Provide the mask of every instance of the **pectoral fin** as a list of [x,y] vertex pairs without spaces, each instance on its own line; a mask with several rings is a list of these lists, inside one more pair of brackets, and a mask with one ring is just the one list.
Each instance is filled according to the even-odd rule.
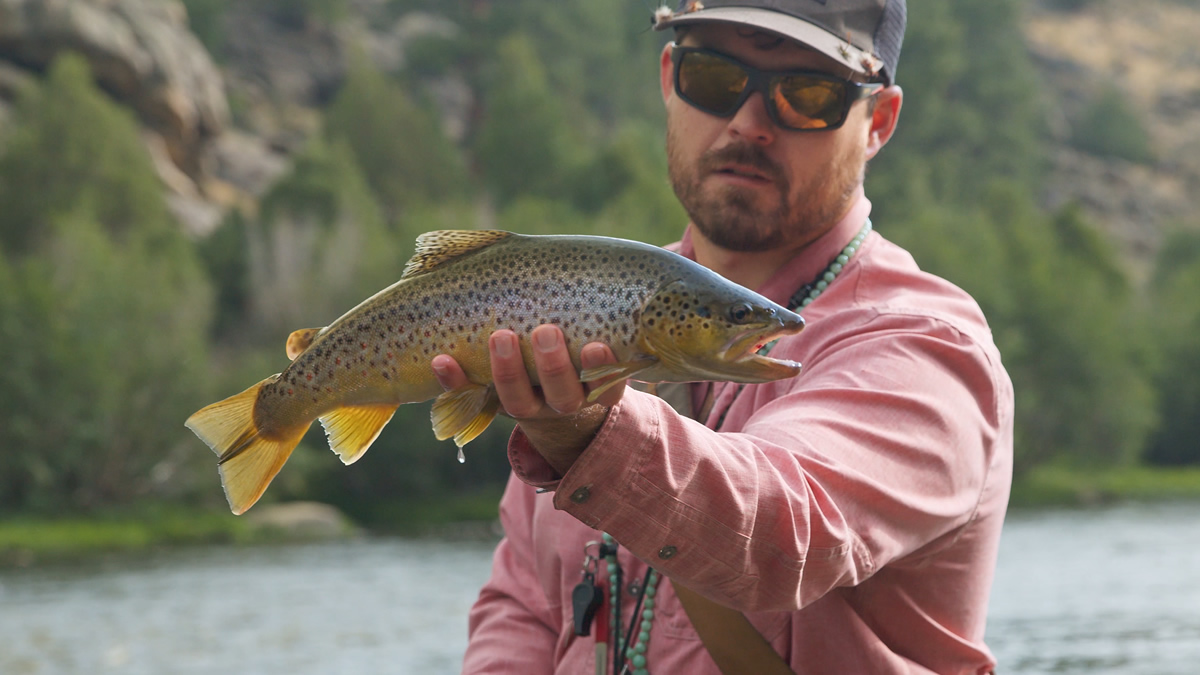
[[386,404],[379,405],[351,406],[336,409],[320,417],[320,421],[325,430],[331,448],[346,465],[352,464],[362,456],[378,436],[384,427],[389,422],[398,406]]
[[593,402],[606,391],[616,385],[622,383],[633,375],[658,363],[657,359],[650,357],[641,359],[600,366],[583,370],[580,375],[581,381],[590,383],[601,380],[609,380],[590,391],[587,398],[588,403]]
[[453,438],[459,449],[475,438],[487,428],[499,410],[499,400],[492,387],[470,383],[464,386],[441,394],[433,403],[431,415],[433,429],[438,440]]

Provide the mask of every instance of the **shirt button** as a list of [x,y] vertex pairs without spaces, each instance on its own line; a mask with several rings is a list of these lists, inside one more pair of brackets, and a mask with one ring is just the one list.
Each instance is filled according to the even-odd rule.
[[663,547],[658,551],[658,555],[660,559],[666,560],[672,558],[677,552],[677,547],[668,545]]
[[577,504],[584,504],[590,497],[590,491],[589,487],[585,486],[579,488],[570,495],[570,500]]

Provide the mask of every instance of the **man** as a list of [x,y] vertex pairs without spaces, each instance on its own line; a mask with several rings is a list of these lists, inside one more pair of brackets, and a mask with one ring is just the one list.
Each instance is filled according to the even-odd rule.
[[[678,407],[703,421],[694,421],[649,393],[615,387],[590,406],[557,326],[540,326],[531,336],[541,387],[530,387],[513,332],[498,330],[489,341],[496,388],[506,412],[519,422],[508,449],[514,473],[499,509],[506,536],[496,550],[493,572],[470,616],[466,673],[594,673],[597,660],[625,659],[630,673],[988,673],[996,665],[983,640],[986,606],[1011,479],[1013,394],[984,318],[973,300],[948,282],[920,272],[909,255],[871,230],[863,184],[865,165],[888,141],[896,126],[903,94],[894,81],[905,19],[904,0],[705,0],[656,14],[658,28],[674,27],[677,38],[661,54],[661,87],[668,114],[668,165],[675,190],[691,219],[677,250],[729,278],[804,313],[809,327],[775,346],[771,356],[803,362],[803,374],[790,380],[747,386],[723,383],[693,385]],[[611,591],[609,574],[620,567],[622,580],[585,637],[575,634],[572,620],[590,604],[572,596],[577,586]],[[620,601],[620,635],[634,623],[626,649],[599,657],[594,635],[604,634],[612,601]],[[439,355],[432,364],[447,389],[466,381],[453,359]],[[591,343],[580,353],[585,368],[613,360],[607,347]]]

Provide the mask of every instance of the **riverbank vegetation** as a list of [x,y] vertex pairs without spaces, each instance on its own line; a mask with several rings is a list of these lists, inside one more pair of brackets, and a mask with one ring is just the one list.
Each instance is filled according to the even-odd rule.
[[[294,328],[322,325],[396,278],[421,231],[487,225],[528,233],[588,232],[667,244],[687,222],[666,180],[657,55],[664,37],[648,32],[643,4],[566,0],[549,13],[541,0],[506,0],[479,14],[481,3],[391,0],[397,14],[417,9],[442,14],[461,30],[416,40],[401,71],[385,73],[357,58],[325,112],[324,127],[255,209],[232,213],[211,236],[189,238],[170,218],[134,120],[93,84],[83,60],[64,54],[42,80],[26,87],[0,141],[0,341],[6,352],[0,391],[0,551],[134,548],[163,542],[244,540],[243,524],[225,512],[212,454],[181,425],[189,413],[284,367],[283,341]],[[1017,505],[1200,494],[1200,302],[1200,238],[1196,222],[1180,223],[1147,283],[1133,281],[1121,256],[1073,204],[1051,211],[1039,205],[1049,134],[1043,86],[1018,33],[1018,0],[983,3],[914,2],[899,80],[907,92],[900,132],[869,171],[876,229],[911,250],[920,264],[970,290],[986,311],[1017,391]],[[428,405],[404,406],[360,463],[344,468],[313,431],[268,492],[264,501],[306,499],[335,504],[359,523],[386,530],[488,513],[507,476],[503,424],[469,445],[465,465],[429,431]],[[1154,155],[1132,112],[1108,97],[1088,110],[1079,127],[1129,135],[1087,150],[1150,163]],[[443,133],[430,87],[449,73],[470,84],[477,106],[461,139]],[[220,0],[190,0],[218,60]],[[321,1],[298,4],[325,21]]]
[[[246,518],[233,517],[224,507],[172,506],[154,502],[109,509],[86,515],[21,515],[0,519],[0,566],[20,567],[49,562],[65,562],[102,555],[203,545],[250,546],[309,540],[314,536],[301,528],[289,530],[264,526]],[[1125,503],[1159,503],[1181,501],[1200,503],[1200,467],[1166,469],[1148,466],[1103,469],[1040,465],[1015,483],[1009,509],[1014,512],[1035,509],[1090,509]],[[363,528],[331,536],[352,536],[352,531],[373,536],[497,538],[496,520],[499,491],[492,489],[455,496],[408,501],[384,501],[360,510],[355,524]]]

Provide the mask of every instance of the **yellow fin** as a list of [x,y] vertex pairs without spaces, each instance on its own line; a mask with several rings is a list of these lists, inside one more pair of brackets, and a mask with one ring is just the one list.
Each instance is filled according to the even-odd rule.
[[287,357],[291,360],[293,360],[306,350],[323,328],[307,328],[297,330],[291,333],[287,339],[285,347]]
[[398,406],[389,404],[350,406],[338,408],[318,418],[326,432],[331,449],[338,455],[344,464],[352,464],[362,456],[378,436],[384,427],[389,422]]
[[462,387],[441,394],[434,402],[431,413],[433,429],[438,440],[453,438],[456,445],[460,448],[475,438],[488,427],[499,409],[499,400],[492,387],[470,383]]
[[506,238],[517,235],[509,232],[497,230],[443,230],[424,233],[417,237],[415,253],[406,265],[401,279],[422,274],[463,255],[486,247]]
[[218,463],[223,488],[232,511],[239,516],[257,502],[304,436],[308,425],[304,425],[290,430],[286,436],[279,438],[253,437],[237,452]]
[[259,499],[306,432],[307,424],[268,437],[261,435],[254,422],[253,413],[260,389],[278,378],[278,373],[236,395],[205,407],[188,418],[185,425],[218,454],[222,483],[232,511],[240,516]]
[[587,397],[589,403],[593,402],[606,391],[612,387],[623,382],[633,375],[658,363],[657,359],[648,357],[639,360],[609,364],[583,370],[580,374],[581,382],[590,382],[610,378],[610,380],[590,391]]

